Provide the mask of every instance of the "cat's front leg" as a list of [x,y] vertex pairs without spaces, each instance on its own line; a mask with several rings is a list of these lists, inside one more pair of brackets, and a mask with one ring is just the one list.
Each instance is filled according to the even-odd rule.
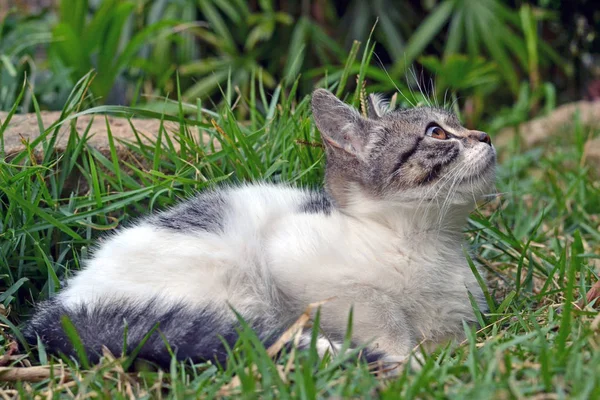
[[[339,354],[343,347],[343,342],[338,340],[334,340],[320,333],[316,336],[315,348],[320,358],[324,358],[327,353],[333,356],[335,356]],[[309,348],[311,346],[313,338],[313,333],[312,329],[308,329],[303,332],[300,338],[298,347],[301,349]]]
[[[395,376],[402,372],[404,368],[408,365],[413,369],[420,368],[423,362],[422,354],[418,350],[412,353],[403,351],[409,347],[403,346],[398,346],[397,340],[394,345],[394,340],[387,340],[381,337],[366,346],[358,354],[359,358],[367,362],[371,368],[375,369],[377,372],[386,376]],[[361,341],[354,334],[351,345],[344,350],[344,344],[343,340],[335,339],[324,333],[318,333],[314,345],[319,357],[322,358],[328,354],[333,357],[342,356],[341,352],[348,353],[356,353],[356,349],[361,346]],[[313,331],[310,329],[303,331],[298,344],[298,349],[305,349],[310,348],[313,343]],[[382,350],[386,347],[387,351]]]
[[380,353],[375,361],[375,365],[380,368],[382,373],[387,376],[393,376],[398,374],[406,368],[417,371],[421,369],[425,362],[426,355],[434,351],[441,346],[448,345],[456,342],[460,335],[449,335],[435,341],[433,340],[424,340],[414,346],[408,354]]
[[[366,348],[359,352],[359,358],[367,362],[370,368],[376,370],[376,372],[385,376],[398,376],[408,365],[412,370],[420,369],[423,362],[423,354],[416,351],[408,355],[400,355],[388,354],[380,351],[380,349],[367,346]],[[339,356],[343,349],[343,342],[331,339],[324,335],[318,333],[315,344],[315,348],[320,358],[324,357],[328,354],[334,357]],[[300,340],[299,349],[310,348],[312,340],[312,331],[303,332]],[[350,346],[345,352],[355,352],[356,347]]]
[[405,361],[418,343],[417,338],[410,320],[399,306],[393,302],[386,296],[380,293],[375,294],[364,291],[359,301],[356,296],[349,297],[340,296],[322,306],[321,313],[321,330],[324,334],[318,336],[317,348],[321,357],[327,350],[335,354],[342,348],[343,338],[346,336],[350,312],[352,309],[352,348],[360,347],[364,349],[361,354],[362,358],[369,362],[378,361],[384,361],[388,363],[397,363]]

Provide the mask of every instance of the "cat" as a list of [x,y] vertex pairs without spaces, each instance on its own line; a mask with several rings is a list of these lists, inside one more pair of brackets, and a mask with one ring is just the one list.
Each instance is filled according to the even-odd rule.
[[[324,192],[264,183],[209,189],[174,207],[143,219],[104,238],[82,268],[55,297],[41,304],[23,332],[31,344],[42,343],[48,353],[75,356],[74,348],[64,331],[61,318],[66,315],[76,328],[90,360],[97,363],[105,345],[113,354],[121,355],[126,330],[126,352],[131,352],[150,333],[138,356],[166,368],[172,360],[165,339],[178,360],[225,362],[227,353],[221,340],[233,345],[237,337],[238,321],[234,309],[268,345],[303,313],[308,304],[327,299],[321,310],[321,329],[317,344],[320,355],[339,348],[347,329],[349,311],[353,311],[352,343],[364,347],[368,360],[404,360],[417,344],[434,345],[464,336],[463,322],[477,322],[470,295],[484,313],[487,307],[481,288],[464,257],[461,232],[478,199],[494,190],[496,153],[488,134],[463,128],[455,115],[444,109],[425,107],[391,110],[382,97],[370,94],[366,118],[325,89],[316,89],[312,97],[313,118],[322,137],[326,155]],[[300,341],[301,346],[310,343],[311,332],[306,331]]]

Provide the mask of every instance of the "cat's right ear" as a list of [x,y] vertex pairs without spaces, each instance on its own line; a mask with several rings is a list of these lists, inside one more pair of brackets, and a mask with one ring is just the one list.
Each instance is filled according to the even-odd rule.
[[390,102],[385,99],[382,95],[373,93],[368,96],[367,101],[367,113],[368,117],[372,119],[376,119],[380,118],[390,111]]
[[368,141],[367,129],[368,121],[360,116],[358,111],[342,102],[330,92],[324,89],[318,89],[313,92],[312,101],[312,108],[314,120],[326,146],[335,151],[343,151],[349,154],[360,157],[365,149]]

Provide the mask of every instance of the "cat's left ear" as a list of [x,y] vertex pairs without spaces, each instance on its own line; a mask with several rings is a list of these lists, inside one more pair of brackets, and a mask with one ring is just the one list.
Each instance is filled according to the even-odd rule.
[[357,110],[347,105],[338,99],[330,92],[324,89],[318,89],[313,92],[312,101],[312,108],[314,120],[321,134],[326,147],[337,152],[342,151],[351,155],[362,158],[369,140],[369,135],[370,121],[360,116]]

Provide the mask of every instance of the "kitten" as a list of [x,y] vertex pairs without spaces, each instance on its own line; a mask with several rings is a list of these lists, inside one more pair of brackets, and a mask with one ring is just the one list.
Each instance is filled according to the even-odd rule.
[[[349,312],[353,307],[353,338],[355,344],[367,345],[368,359],[401,360],[419,343],[435,344],[464,335],[463,322],[475,322],[469,292],[483,311],[486,307],[483,294],[463,255],[461,231],[478,198],[494,189],[495,151],[487,134],[463,128],[455,116],[446,110],[425,107],[393,111],[378,96],[369,96],[368,119],[324,89],[317,89],[312,98],[313,115],[326,149],[325,192],[314,192],[282,185],[261,184],[222,188],[203,192],[173,208],[149,217],[106,238],[79,272],[57,296],[41,305],[25,330],[27,340],[36,345],[38,336],[49,353],[76,354],[61,324],[61,317],[67,315],[77,329],[90,361],[97,362],[104,344],[115,355],[121,354],[126,329],[128,353],[158,324],[138,356],[166,367],[171,359],[164,338],[179,359],[225,361],[226,354],[221,339],[234,344],[238,325],[233,308],[254,328],[266,345],[294,322],[310,303],[334,297],[322,306],[319,353],[338,347],[346,331]],[[300,342],[305,345],[311,341],[308,331]]]

